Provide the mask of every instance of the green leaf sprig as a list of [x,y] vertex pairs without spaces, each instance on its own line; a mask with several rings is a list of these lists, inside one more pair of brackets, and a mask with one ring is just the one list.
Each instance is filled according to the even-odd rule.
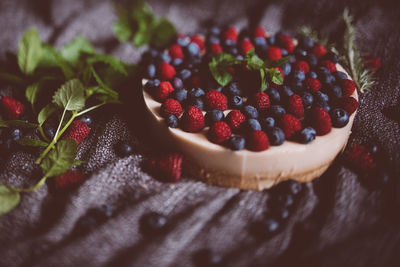
[[255,70],[260,72],[261,82],[261,91],[265,91],[268,85],[268,78],[274,83],[281,85],[283,82],[283,78],[281,74],[275,67],[278,67],[285,63],[289,61],[290,57],[289,56],[273,61],[268,60],[264,61],[257,56],[254,49],[251,49],[245,56],[243,60],[238,59],[234,56],[230,54],[226,53],[221,53],[214,57],[212,59],[209,64],[209,68],[212,75],[217,82],[222,86],[226,86],[232,79],[232,75],[228,69],[234,66],[245,64],[251,70]]

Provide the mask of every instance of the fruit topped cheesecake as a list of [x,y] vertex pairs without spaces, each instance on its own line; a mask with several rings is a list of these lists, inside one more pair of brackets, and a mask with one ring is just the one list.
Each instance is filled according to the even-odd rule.
[[338,63],[338,55],[328,51],[325,47],[304,36],[295,39],[283,31],[269,37],[262,27],[239,32],[234,26],[221,30],[213,26],[206,35],[179,35],[169,47],[161,49],[151,49],[144,54],[142,61],[145,71],[143,82],[143,95],[149,131],[158,140],[183,153],[186,159],[185,169],[194,176],[211,184],[249,189],[263,190],[289,178],[305,183],[320,176],[330,165],[347,143],[358,104],[356,85]]

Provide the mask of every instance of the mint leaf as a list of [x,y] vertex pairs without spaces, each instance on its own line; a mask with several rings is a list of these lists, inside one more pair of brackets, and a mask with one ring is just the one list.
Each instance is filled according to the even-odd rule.
[[249,68],[251,70],[259,70],[263,67],[264,63],[264,61],[257,56],[255,55],[255,51],[256,50],[252,49],[246,54],[245,58],[246,64]]
[[85,105],[84,88],[83,84],[77,79],[73,79],[68,81],[61,86],[55,93],[53,97],[53,102],[57,105],[67,110],[74,111],[78,111],[82,109]]
[[71,42],[64,46],[60,51],[62,58],[74,66],[76,65],[78,61],[80,56],[83,52],[91,54],[96,52],[95,50],[89,41],[83,36],[79,36],[75,38],[71,41]]
[[265,61],[263,67],[267,68],[278,67],[279,67],[284,64],[288,62],[289,62],[290,58],[290,56],[285,56],[287,57],[284,57],[280,59],[272,61],[268,60]]
[[97,54],[92,56],[88,59],[89,64],[90,63],[93,63],[100,62],[104,63],[108,65],[116,71],[122,74],[127,75],[128,75],[127,71],[124,64],[118,59],[110,55],[102,54]]
[[17,143],[24,146],[42,147],[47,147],[49,144],[43,141],[37,139],[23,138],[22,138],[17,140]]
[[151,40],[151,44],[155,46],[162,47],[168,44],[171,39],[175,36],[176,36],[177,32],[173,24],[165,18],[161,18],[154,21],[154,29]]
[[211,73],[214,78],[221,86],[225,86],[231,81],[232,77],[231,73],[229,71],[229,67],[240,63],[242,62],[232,55],[225,53],[221,53],[212,59],[212,60],[209,64],[209,68]]
[[42,108],[43,109],[39,112],[38,117],[38,122],[41,127],[45,121],[57,110],[56,106],[53,104],[51,103]]
[[36,29],[32,28],[25,32],[19,44],[17,57],[18,59],[18,65],[21,71],[25,74],[29,75],[33,73],[38,65],[43,54],[42,45],[39,35]]
[[3,185],[1,185],[0,188],[0,215],[4,214],[10,211],[18,205],[20,201],[20,194],[17,192],[10,189]]
[[53,47],[49,45],[45,44],[43,48],[45,52],[40,63],[40,66],[47,67],[59,67],[63,73],[66,79],[70,79],[74,77],[76,75],[75,74],[69,62],[63,57],[59,51],[58,51]]
[[113,31],[115,35],[120,42],[124,42],[128,41],[132,34],[130,22],[128,17],[122,17],[117,20],[117,21],[113,23],[112,28]]
[[272,68],[268,68],[270,69],[266,69],[266,73],[267,72],[269,76],[271,81],[276,84],[281,85],[283,84],[283,78],[279,70],[274,69]]
[[26,121],[18,120],[14,120],[4,121],[0,120],[0,127],[7,127],[24,128],[34,128],[38,127],[38,125],[33,123],[30,123]]
[[26,88],[25,96],[29,103],[31,103],[32,107],[35,104],[40,90],[40,84],[41,83],[37,82],[30,85]]
[[118,97],[118,93],[110,88],[107,84],[105,84],[92,65],[90,65],[90,68],[95,79],[98,84],[102,89],[104,93],[117,99]]
[[266,76],[265,69],[261,68],[260,70],[261,82],[261,90],[262,92],[265,91],[268,85]]
[[77,152],[77,146],[75,141],[71,139],[66,139],[58,142],[53,150],[51,150],[43,160],[41,164],[42,169],[45,177],[52,177],[60,175],[66,172],[74,163]]

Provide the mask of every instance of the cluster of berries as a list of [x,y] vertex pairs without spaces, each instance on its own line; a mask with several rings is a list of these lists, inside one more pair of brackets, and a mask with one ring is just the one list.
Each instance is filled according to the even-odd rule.
[[[199,35],[187,36],[179,35],[175,43],[162,50],[151,49],[143,55],[142,62],[145,72],[143,76],[149,79],[144,88],[158,101],[162,103],[161,114],[166,120],[168,126],[174,128],[179,127],[186,132],[199,132],[208,127],[208,138],[213,143],[225,145],[234,150],[248,149],[254,151],[262,151],[268,149],[270,145],[280,146],[286,139],[306,144],[312,142],[315,137],[328,134],[332,127],[340,128],[345,126],[358,106],[357,100],[352,96],[356,88],[355,83],[343,72],[337,70],[338,56],[332,52],[328,52],[324,46],[314,43],[309,37],[299,36],[298,43],[285,32],[281,32],[269,37],[262,27],[258,27],[251,31],[243,30],[240,34],[235,27],[229,27],[223,31],[216,27],[211,27],[205,38]],[[223,52],[242,59],[251,49],[255,49],[256,55],[264,60],[276,60],[289,55],[290,60],[278,68],[284,80],[283,85],[278,85],[270,81],[266,91],[261,91],[259,73],[242,66],[234,66],[229,69],[233,75],[233,79],[227,86],[221,87],[211,75],[208,65],[213,56]]]

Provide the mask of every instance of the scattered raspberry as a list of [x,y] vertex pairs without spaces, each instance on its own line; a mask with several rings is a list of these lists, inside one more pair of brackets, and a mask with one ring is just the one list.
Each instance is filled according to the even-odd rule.
[[356,110],[358,107],[358,101],[354,98],[350,96],[346,97],[344,97],[339,99],[337,105],[345,110],[349,115],[349,116],[353,114]]
[[331,119],[328,113],[325,109],[318,107],[316,107],[316,108],[312,110],[312,115],[311,113],[312,120],[311,122],[318,135],[321,136],[326,134],[330,132],[332,127],[331,123]]
[[287,111],[292,114],[298,118],[300,118],[304,116],[304,109],[303,102],[300,96],[296,94],[294,94],[290,96],[288,100]]
[[202,52],[206,49],[205,48],[204,38],[199,35],[193,35],[191,38],[191,42],[196,43],[199,47],[201,52]]
[[254,94],[252,98],[252,101],[255,107],[256,108],[261,111],[264,110],[268,109],[270,105],[270,101],[268,96],[266,93],[262,92],[258,92]]
[[370,69],[375,72],[379,70],[381,67],[381,63],[380,58],[377,57],[372,55],[366,55],[368,56],[363,56],[364,63],[364,67]]
[[183,155],[176,153],[172,153],[153,158],[149,160],[150,169],[156,174],[161,176],[162,179],[168,182],[176,182],[180,180],[182,171]]
[[285,49],[286,49],[288,53],[292,53],[294,51],[295,47],[294,43],[291,37],[285,34],[280,34],[278,37],[278,41],[281,46]]
[[301,130],[302,126],[300,120],[294,116],[290,114],[284,114],[281,118],[279,122],[280,127],[284,133],[287,139],[291,137],[297,132]]
[[243,114],[238,110],[233,110],[229,112],[226,118],[226,120],[228,124],[231,128],[233,130],[237,130],[239,129],[241,125],[246,119],[245,115]]
[[205,102],[208,110],[217,109],[221,110],[222,111],[226,110],[228,107],[228,101],[226,96],[222,93],[216,90],[211,90],[207,92],[205,97],[206,101]]
[[323,46],[319,44],[315,44],[312,50],[312,52],[318,59],[324,56],[327,52],[326,48]]
[[356,89],[356,85],[352,80],[346,79],[342,79],[340,83],[342,90],[343,96],[351,96],[354,92]]
[[306,91],[307,90],[311,92],[315,92],[319,91],[322,87],[322,86],[321,82],[317,79],[316,78],[308,77],[305,82]]
[[249,39],[243,39],[241,42],[240,46],[241,48],[242,54],[245,55],[251,50],[254,49],[254,46]]
[[13,98],[6,96],[2,96],[0,100],[1,100],[1,107],[5,114],[5,117],[10,120],[15,120],[19,119],[24,112],[25,108],[23,104],[17,100]]
[[184,114],[183,114],[181,122],[182,124],[182,129],[187,132],[198,132],[202,130],[205,126],[205,121],[204,116],[201,110],[198,108],[194,106],[190,106]]
[[184,58],[184,54],[182,49],[180,45],[176,44],[172,45],[169,49],[169,54],[173,59],[180,58],[178,59],[182,59]]
[[249,150],[258,152],[261,151],[267,150],[269,147],[269,142],[268,137],[266,133],[260,130],[255,130],[257,131],[254,131],[250,134],[249,139],[248,146]]
[[275,46],[269,46],[266,51],[267,59],[270,60],[277,60],[281,58],[282,58],[282,53],[280,48]]
[[329,60],[323,60],[320,65],[323,67],[327,68],[332,74],[334,72],[337,71],[336,64]]
[[344,156],[344,160],[348,163],[358,171],[365,172],[369,172],[375,169],[376,168],[376,164],[371,154],[367,149],[367,148],[363,146],[358,144],[354,144],[350,149],[345,152]]
[[165,100],[161,106],[161,114],[163,117],[167,117],[169,115],[174,115],[178,117],[182,114],[182,109],[181,105],[177,100],[170,98],[169,98]]
[[254,30],[253,37],[256,38],[260,37],[261,38],[266,38],[267,36],[267,35],[265,31],[261,26],[257,26]]
[[224,36],[225,40],[230,40],[236,42],[238,38],[238,32],[236,28],[232,26],[233,27],[229,27],[224,33]]
[[300,71],[306,74],[307,73],[311,70],[310,69],[309,64],[305,61],[297,61],[295,64],[295,70]]
[[222,46],[221,48],[220,44],[216,43],[212,43],[210,47],[211,52],[213,56],[215,56],[221,53],[222,53]]
[[54,178],[54,182],[53,182],[55,190],[65,189],[69,189],[79,184],[85,180],[85,176],[82,174],[78,172],[71,170],[70,170],[65,173],[61,175]]
[[175,68],[173,66],[166,62],[162,62],[160,65],[160,69],[161,77],[162,80],[171,80],[176,74]]
[[87,124],[83,122],[80,120],[74,120],[68,128],[67,132],[64,134],[63,139],[74,139],[78,145],[80,143],[89,135],[90,132],[90,129]]
[[231,137],[232,133],[230,128],[227,123],[222,121],[217,121],[219,122],[215,122],[210,129],[208,134],[209,138],[213,143],[220,144],[226,141]]
[[154,97],[158,100],[162,102],[162,101],[166,100],[169,96],[174,90],[174,89],[170,82],[166,81],[162,82],[161,82],[159,86],[156,89],[154,93]]

